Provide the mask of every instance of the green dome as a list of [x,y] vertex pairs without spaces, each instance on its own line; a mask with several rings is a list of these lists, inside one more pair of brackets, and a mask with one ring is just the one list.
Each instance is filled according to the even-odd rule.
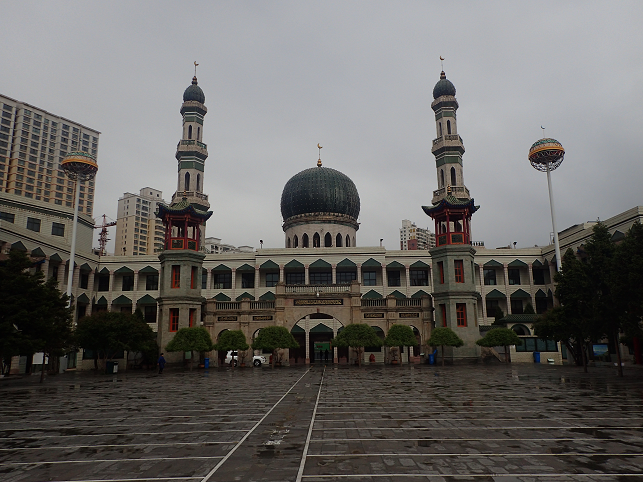
[[281,202],[281,210],[284,221],[296,215],[315,213],[329,213],[347,215],[357,220],[360,210],[360,199],[355,185],[349,177],[336,170],[320,166],[304,170],[292,177],[286,184],[282,193]]
[[445,96],[446,95],[451,96],[455,96],[456,92],[455,87],[452,82],[447,79],[444,71],[442,71],[440,75],[440,80],[436,84],[433,90],[433,98],[436,99],[441,96]]
[[203,104],[205,103],[205,95],[202,90],[198,85],[197,79],[195,75],[192,80],[192,84],[184,91],[183,98],[184,102],[190,101],[194,101],[199,102]]

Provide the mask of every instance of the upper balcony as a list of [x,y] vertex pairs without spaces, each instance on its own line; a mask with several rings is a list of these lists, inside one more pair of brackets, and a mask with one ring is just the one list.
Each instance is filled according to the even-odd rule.
[[436,154],[444,150],[455,150],[461,153],[464,153],[463,140],[459,135],[455,134],[446,134],[437,138],[432,141],[432,153]]
[[[470,194],[468,190],[465,186],[451,186],[451,193],[454,197],[458,198],[462,198],[471,199]],[[433,191],[433,195],[432,202],[434,204],[447,196],[447,188],[441,188]]]
[[198,158],[204,160],[208,158],[207,146],[206,144],[195,140],[188,139],[186,140],[181,140],[177,145],[177,149],[176,156],[177,160],[180,160],[181,156],[189,154],[193,155]]

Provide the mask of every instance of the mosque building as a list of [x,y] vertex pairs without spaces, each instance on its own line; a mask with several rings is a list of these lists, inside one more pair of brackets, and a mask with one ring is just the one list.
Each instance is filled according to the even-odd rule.
[[[428,250],[388,250],[383,247],[362,247],[358,240],[360,201],[357,186],[348,176],[318,160],[316,164],[292,176],[283,188],[281,199],[284,239],[284,248],[206,252],[205,222],[214,215],[203,189],[208,153],[205,142],[205,96],[195,76],[182,97],[182,135],[176,150],[178,169],[177,189],[168,204],[159,201],[157,216],[166,230],[161,254],[97,256],[85,239],[77,247],[82,265],[73,267],[73,295],[76,317],[107,310],[132,312],[139,308],[156,332],[161,351],[181,327],[204,325],[215,341],[223,330],[242,330],[249,342],[267,325],[285,326],[293,335],[301,347],[284,353],[285,364],[313,364],[329,348],[333,363],[354,363],[355,354],[347,349],[333,348],[329,343],[345,325],[367,322],[383,338],[394,323],[411,326],[419,345],[401,353],[402,362],[423,362],[430,350],[426,343],[436,325],[451,327],[465,342],[465,346],[444,352],[450,361],[476,361],[486,354],[474,343],[493,322],[498,307],[517,322],[507,325],[529,341],[512,353],[513,361],[533,362],[532,351],[544,351],[542,357],[561,364],[568,357],[560,344],[538,341],[532,332],[532,316],[522,314],[529,303],[539,314],[555,306],[553,279],[557,262],[553,246],[513,249],[488,249],[471,243],[471,217],[479,210],[464,182],[464,145],[458,132],[456,88],[443,71],[432,93],[437,135],[431,146],[435,159],[437,187],[429,204],[421,208],[434,221],[436,246]],[[46,276],[58,276],[62,286],[70,248],[38,239],[21,237],[21,230],[1,224],[0,245],[4,253],[13,247],[41,255]],[[582,223],[560,233],[561,250],[576,249],[591,236],[592,223]],[[643,220],[643,207],[637,207],[604,221],[616,239],[635,222]],[[67,367],[92,368],[94,356],[80,349],[77,360],[70,353]],[[366,348],[365,359],[373,354],[377,363],[392,361],[387,348]],[[169,362],[181,362],[182,354],[170,354]],[[210,354],[221,363],[224,354]]]

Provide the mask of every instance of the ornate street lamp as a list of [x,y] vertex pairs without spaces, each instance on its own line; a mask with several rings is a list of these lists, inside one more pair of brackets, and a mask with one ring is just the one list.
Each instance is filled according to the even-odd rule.
[[77,227],[79,204],[80,182],[92,179],[95,175],[98,169],[95,157],[87,152],[77,151],[68,154],[61,163],[60,166],[66,173],[69,178],[75,181],[75,196],[73,226],[67,285],[68,307],[71,306],[72,286],[74,269]]
[[530,148],[528,157],[532,167],[542,172],[546,172],[547,175],[552,223],[554,234],[554,241],[557,265],[557,270],[560,271],[562,266],[558,234],[556,225],[553,195],[550,172],[559,167],[563,160],[565,152],[564,148],[557,140],[550,138],[543,138],[534,143]]

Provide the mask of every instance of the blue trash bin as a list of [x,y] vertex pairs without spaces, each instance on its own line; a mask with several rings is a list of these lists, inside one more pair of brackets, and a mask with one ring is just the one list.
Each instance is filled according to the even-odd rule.
[[540,363],[540,352],[533,352],[534,363]]
[[207,369],[209,368],[209,358],[205,357],[207,358],[204,358],[204,368]]

